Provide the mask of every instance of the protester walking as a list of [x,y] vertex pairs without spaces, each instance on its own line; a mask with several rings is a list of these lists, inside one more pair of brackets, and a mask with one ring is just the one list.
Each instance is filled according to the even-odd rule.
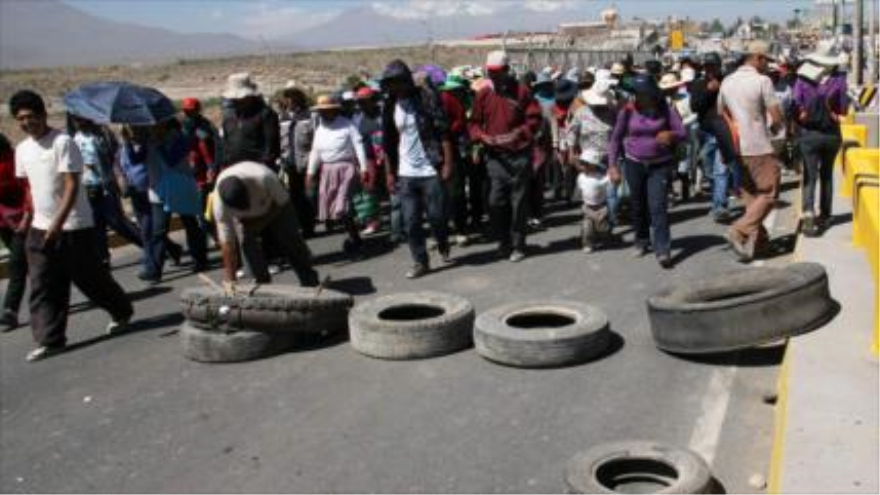
[[70,115],[74,131],[73,138],[83,160],[84,170],[82,179],[94,219],[95,231],[98,237],[98,246],[104,263],[110,265],[110,254],[107,228],[109,227],[129,243],[143,248],[143,241],[137,228],[124,212],[120,198],[121,194],[115,171],[118,151],[118,142],[110,130],[86,119]]
[[496,237],[499,243],[499,253],[513,262],[519,262],[525,258],[527,209],[532,152],[535,136],[541,126],[541,109],[527,88],[515,80],[510,73],[509,57],[502,50],[488,54],[486,68],[491,82],[477,92],[469,126],[471,139],[485,145],[488,173],[490,180],[490,215]]
[[249,269],[258,284],[266,284],[271,282],[268,264],[264,255],[261,239],[269,237],[279,250],[279,254],[289,261],[302,286],[317,286],[319,282],[318,274],[312,267],[311,254],[301,234],[292,201],[283,183],[270,169],[256,162],[241,162],[226,169],[218,176],[215,199],[213,203],[213,216],[217,226],[224,267],[224,279],[227,292],[231,292],[239,264],[238,255],[240,250]]
[[783,123],[782,111],[770,78],[763,74],[766,70],[769,59],[769,46],[765,41],[757,40],[748,44],[744,63],[734,73],[725,78],[721,86],[718,101],[719,112],[727,116],[735,127],[739,151],[744,167],[742,194],[745,204],[745,214],[735,222],[727,232],[727,240],[742,262],[751,261],[768,241],[768,234],[762,224],[774,207],[779,185],[781,164],[774,154],[771,137]]
[[284,166],[287,177],[288,187],[303,235],[307,239],[315,236],[315,206],[312,201],[311,192],[306,190],[305,183],[306,171],[317,124],[316,118],[309,109],[309,101],[307,95],[300,88],[292,87],[284,90],[282,96],[290,118],[290,123],[287,135],[282,135],[282,139],[288,142],[288,153]]
[[360,186],[360,182],[367,178],[367,161],[364,147],[360,132],[349,119],[341,115],[341,103],[338,98],[330,95],[321,95],[312,110],[319,114],[319,124],[316,130],[308,164],[306,179],[306,190],[312,191],[317,176],[320,176],[318,190],[318,220],[326,223],[341,221],[345,227],[348,236],[343,245],[343,252],[356,257],[362,255],[362,242],[352,209],[352,196]]
[[277,171],[277,161],[280,156],[280,127],[277,113],[266,104],[256,84],[248,73],[238,73],[228,76],[226,89],[221,96],[232,104],[232,111],[228,112],[222,123],[224,145],[223,150],[224,167],[243,161],[255,161]]
[[112,319],[106,330],[110,334],[123,330],[135,312],[125,293],[115,280],[101,258],[91,210],[80,176],[85,169],[78,149],[69,136],[48,125],[46,108],[42,97],[32,91],[24,90],[13,95],[9,102],[10,112],[27,136],[15,149],[16,176],[29,181],[33,207],[33,218],[26,242],[31,289],[30,304],[33,335],[38,347],[26,355],[29,362],[43,359],[65,350],[71,281],[91,301],[109,313]]
[[668,205],[667,194],[670,179],[675,163],[675,147],[688,137],[680,117],[667,103],[654,78],[640,73],[631,80],[631,87],[635,95],[634,102],[625,106],[618,116],[609,145],[609,175],[612,180],[619,180],[619,171],[622,167],[630,192],[632,225],[635,231],[635,256],[644,256],[652,246],[658,262],[665,269],[672,268],[670,227],[667,212]]
[[[804,173],[801,210],[802,228],[805,235],[812,237],[820,235],[827,229],[832,215],[834,162],[842,144],[840,123],[849,106],[846,75],[838,66],[839,56],[833,53],[833,46],[829,43],[822,43],[817,50],[806,57],[806,61],[821,68],[821,73],[816,77],[800,76],[795,84],[793,96],[793,110],[799,130],[798,141],[804,165]],[[817,217],[815,209],[817,185],[820,189]]]
[[0,237],[8,252],[7,264],[8,276],[7,289],[0,315],[0,329],[5,332],[17,328],[19,324],[18,315],[25,291],[28,271],[25,243],[32,214],[30,192],[27,180],[16,177],[15,152],[5,135],[0,134]]
[[220,147],[218,131],[210,121],[201,114],[201,102],[196,98],[184,98],[181,106],[184,116],[182,120],[182,133],[188,144],[189,149],[188,160],[194,174],[199,194],[200,213],[197,217],[205,234],[215,238],[213,227],[206,221],[204,213],[208,202],[208,197],[213,189],[216,178],[219,172]]
[[150,130],[150,135],[146,158],[149,185],[148,196],[151,208],[152,231],[147,245],[148,255],[148,267],[140,278],[148,284],[158,284],[162,278],[167,247],[167,237],[170,227],[171,215],[176,213],[184,227],[189,254],[194,259],[193,272],[200,272],[206,270],[208,265],[206,237],[199,224],[197,217],[205,212],[200,210],[199,194],[195,178],[188,162],[189,144],[183,135],[178,120],[172,119],[153,126]]
[[448,122],[438,95],[430,88],[416,86],[413,76],[408,66],[402,60],[394,60],[387,65],[382,75],[382,85],[388,96],[383,112],[383,142],[388,163],[387,181],[389,190],[396,191],[401,200],[408,244],[414,264],[406,274],[407,278],[417,278],[429,273],[430,267],[423,225],[426,218],[433,232],[441,259],[445,262],[450,261],[450,250],[443,183],[449,180],[453,172],[453,145]]
[[691,110],[696,113],[699,123],[701,148],[700,153],[705,177],[711,179],[712,201],[711,213],[716,223],[726,223],[731,217],[728,201],[728,195],[731,173],[740,167],[731,129],[718,109],[717,101],[723,78],[721,56],[714,52],[703,55],[703,76],[689,84]]

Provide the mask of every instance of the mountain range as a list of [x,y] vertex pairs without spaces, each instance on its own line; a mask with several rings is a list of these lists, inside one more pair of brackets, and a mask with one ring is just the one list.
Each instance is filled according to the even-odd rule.
[[80,66],[172,60],[176,58],[194,58],[259,53],[262,45],[254,41],[230,34],[183,34],[164,29],[107,20],[81,11],[56,0],[5,0],[0,2],[0,69],[15,69],[60,66]]

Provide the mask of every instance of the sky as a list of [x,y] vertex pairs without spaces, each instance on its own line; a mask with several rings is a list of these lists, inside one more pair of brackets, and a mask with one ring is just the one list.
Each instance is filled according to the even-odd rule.
[[257,40],[263,37],[269,39],[283,34],[288,34],[318,25],[347,9],[369,5],[384,13],[402,18],[423,19],[463,12],[474,15],[490,14],[514,4],[527,11],[550,11],[597,12],[614,5],[624,17],[635,16],[662,18],[668,15],[690,16],[699,19],[719,17],[725,21],[759,15],[769,20],[782,21],[791,17],[795,8],[811,8],[814,0],[621,0],[611,1],[587,0],[429,0],[214,0],[63,0],[68,4],[92,14],[118,21],[122,21],[166,28],[181,32],[226,32]]

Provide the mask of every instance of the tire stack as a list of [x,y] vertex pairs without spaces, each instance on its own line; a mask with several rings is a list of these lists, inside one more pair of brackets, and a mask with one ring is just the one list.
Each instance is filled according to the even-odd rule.
[[229,297],[217,289],[202,287],[185,289],[181,296],[181,309],[185,319],[180,329],[181,343],[184,356],[194,361],[215,363],[248,361],[288,351],[295,345],[297,336],[305,334],[326,336],[347,331],[348,310],[354,305],[350,295],[326,289],[319,292],[312,288],[284,285],[239,287],[239,293]]

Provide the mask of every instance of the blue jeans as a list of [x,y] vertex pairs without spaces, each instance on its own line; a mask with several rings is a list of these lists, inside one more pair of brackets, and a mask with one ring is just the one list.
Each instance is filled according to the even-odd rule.
[[93,187],[89,186],[86,189],[89,202],[92,209],[95,230],[97,237],[97,243],[101,259],[106,263],[110,261],[110,256],[107,232],[108,227],[123,237],[126,241],[139,247],[143,246],[142,238],[135,225],[125,216],[119,196],[114,192],[105,191],[101,186]]
[[630,191],[631,213],[632,224],[635,232],[635,245],[646,248],[651,242],[651,231],[653,231],[653,245],[656,256],[670,255],[671,237],[667,211],[667,195],[669,180],[674,163],[672,161],[649,165],[626,159],[624,163],[624,174]]
[[424,178],[417,178],[399,177],[398,182],[398,191],[402,204],[402,209],[408,243],[414,262],[428,266],[428,260],[423,223],[426,216],[441,251],[449,251],[447,220],[445,213],[445,203],[443,186],[439,176]]
[[[150,236],[145,246],[145,275],[151,279],[160,280],[162,276],[168,240],[167,239],[171,214],[165,211],[163,205],[151,203],[150,208],[150,216],[148,220]],[[194,261],[196,269],[201,269],[207,266],[207,246],[205,234],[202,230],[196,217],[187,215],[179,215],[185,229],[188,250]]]

